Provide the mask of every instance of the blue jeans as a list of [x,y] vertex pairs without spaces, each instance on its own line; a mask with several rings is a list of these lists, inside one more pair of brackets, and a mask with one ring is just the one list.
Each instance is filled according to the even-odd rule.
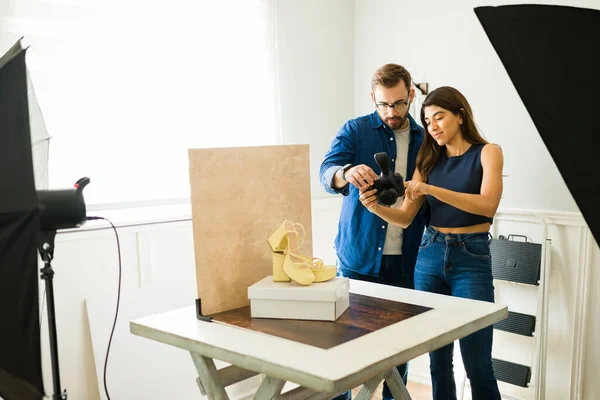
[[[357,273],[347,270],[342,271],[338,268],[338,275],[349,278],[400,287],[414,289],[414,281],[412,276],[403,275],[401,267],[402,255],[384,255],[382,258],[379,277],[370,276]],[[405,384],[407,383],[408,371],[408,363],[396,367]],[[386,382],[384,382],[382,393],[382,400],[394,400]],[[334,398],[333,400],[351,400],[351,392],[347,392]]]
[[[443,234],[430,226],[423,235],[415,268],[415,288],[418,290],[471,299],[494,302],[494,290],[491,269],[491,257],[489,247],[490,240],[489,233],[455,234]],[[500,399],[497,381],[494,375],[491,358],[493,327],[489,326],[460,340],[460,349],[467,376],[470,380],[473,400],[491,400]],[[455,400],[457,395],[453,369],[453,343],[430,353],[430,367],[434,400]]]

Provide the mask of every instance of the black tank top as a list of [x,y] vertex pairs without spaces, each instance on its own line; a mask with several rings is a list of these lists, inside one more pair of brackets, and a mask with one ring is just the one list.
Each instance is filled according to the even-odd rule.
[[[462,156],[448,157],[444,147],[439,159],[428,175],[428,184],[457,192],[473,194],[480,194],[483,172],[481,161],[481,152],[485,144],[473,144]],[[475,225],[488,222],[492,223],[493,219],[486,216],[469,213],[441,201],[431,195],[427,195],[426,200],[430,208],[431,216],[431,225],[438,227],[462,227]]]

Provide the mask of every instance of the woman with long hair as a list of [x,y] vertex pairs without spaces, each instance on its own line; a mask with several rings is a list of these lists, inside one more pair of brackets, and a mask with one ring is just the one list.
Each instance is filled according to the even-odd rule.
[[[415,268],[415,289],[430,292],[490,302],[494,302],[494,289],[492,279],[489,231],[502,194],[503,153],[500,147],[487,142],[480,134],[474,121],[471,108],[465,97],[455,88],[445,86],[432,91],[421,105],[421,121],[427,132],[417,157],[416,170],[411,181],[406,182],[406,200],[398,210],[378,204],[376,190],[361,189],[360,200],[370,211],[390,223],[405,227],[409,225],[425,201],[430,209],[431,221],[422,238]],[[494,374],[491,358],[493,327],[489,326],[460,340],[460,348],[465,369],[470,380],[473,400],[488,400],[501,399]],[[434,400],[456,400],[456,389],[453,370],[453,343],[430,353],[430,367]]]

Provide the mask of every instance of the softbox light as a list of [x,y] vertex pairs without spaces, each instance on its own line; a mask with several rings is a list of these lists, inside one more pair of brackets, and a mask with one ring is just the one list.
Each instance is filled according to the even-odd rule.
[[0,171],[0,272],[0,396],[6,400],[18,400],[41,399],[44,393],[42,378],[41,363],[38,291],[37,236],[39,221],[38,202],[34,179],[28,103],[28,84],[25,60],[25,52],[19,41],[0,60]]
[[475,12],[491,43],[498,55],[577,204],[597,243],[600,243],[600,180],[597,174],[598,140],[599,131],[595,118],[598,112],[600,88],[600,63],[595,55],[600,42],[600,11],[596,10],[563,6],[539,5],[512,5],[508,6],[474,8]]

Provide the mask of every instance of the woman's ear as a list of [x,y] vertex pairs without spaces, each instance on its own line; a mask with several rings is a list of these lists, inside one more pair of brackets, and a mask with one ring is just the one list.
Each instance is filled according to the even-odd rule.
[[466,112],[464,108],[461,107],[459,110],[460,111],[458,115],[458,119],[459,125],[462,125],[464,120],[464,118],[462,117],[466,116]]

